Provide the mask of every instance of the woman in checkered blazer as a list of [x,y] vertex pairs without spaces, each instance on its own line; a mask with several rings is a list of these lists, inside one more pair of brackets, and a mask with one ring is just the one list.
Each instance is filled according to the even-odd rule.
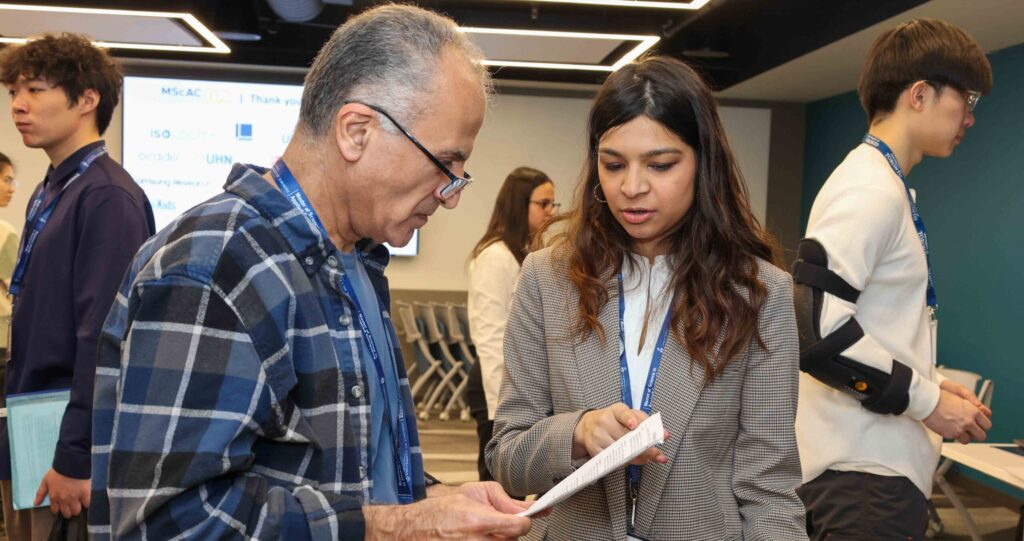
[[729,147],[709,88],[691,68],[673,59],[653,57],[630,64],[609,77],[596,98],[589,117],[589,156],[582,185],[566,231],[549,247],[526,257],[515,293],[504,340],[505,372],[487,461],[492,474],[513,494],[543,493],[654,412],[661,412],[669,440],[639,457],[632,467],[614,473],[559,504],[530,537],[557,540],[641,539],[658,540],[806,540],[804,508],[794,492],[801,479],[794,429],[798,379],[798,346],[790,276],[779,268],[778,248],[751,212],[740,172]]

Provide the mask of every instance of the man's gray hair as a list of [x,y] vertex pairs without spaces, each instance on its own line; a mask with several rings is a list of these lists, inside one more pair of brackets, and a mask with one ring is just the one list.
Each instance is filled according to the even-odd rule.
[[[414,6],[391,4],[371,9],[350,19],[336,30],[320,51],[305,79],[298,128],[311,136],[322,136],[328,131],[339,108],[348,102],[357,101],[381,107],[405,126],[409,126],[427,106],[425,99],[432,90],[442,52],[450,49],[471,63],[478,76],[482,91],[491,92],[490,75],[480,61],[484,56],[451,19]],[[381,121],[386,130],[395,130],[391,123]]]

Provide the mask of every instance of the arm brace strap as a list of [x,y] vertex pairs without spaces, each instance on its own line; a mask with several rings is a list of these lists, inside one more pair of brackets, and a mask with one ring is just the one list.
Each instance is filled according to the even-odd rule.
[[893,360],[892,372],[888,373],[841,355],[863,337],[865,333],[854,317],[825,337],[821,337],[820,326],[821,311],[825,293],[855,304],[861,292],[828,268],[828,258],[823,246],[813,239],[804,239],[799,243],[798,258],[793,267],[796,310],[800,342],[800,369],[823,383],[860,401],[864,408],[875,413],[899,415],[905,411],[909,403],[909,388],[914,372],[904,363]]

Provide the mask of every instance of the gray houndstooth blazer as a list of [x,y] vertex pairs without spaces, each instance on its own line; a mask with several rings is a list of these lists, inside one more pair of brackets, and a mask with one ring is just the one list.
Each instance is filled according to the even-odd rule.
[[[703,385],[704,370],[674,338],[668,340],[653,396],[653,411],[660,411],[671,438],[661,447],[670,463],[643,466],[636,516],[637,531],[653,541],[678,540],[806,540],[804,507],[794,492],[802,476],[794,431],[798,384],[798,344],[790,275],[762,261],[759,276],[768,288],[768,298],[758,321],[767,352],[754,343],[711,384]],[[485,452],[489,469],[511,494],[544,493],[572,472],[572,433],[583,412],[620,402],[617,290],[614,276],[607,283],[609,299],[598,316],[608,338],[604,343],[594,334],[581,341],[570,336],[578,311],[578,294],[568,278],[567,264],[549,248],[531,254],[523,264],[504,338],[505,369],[492,439]],[[556,540],[625,540],[629,508],[625,469],[610,475],[557,506],[549,517],[538,522],[529,537]]]

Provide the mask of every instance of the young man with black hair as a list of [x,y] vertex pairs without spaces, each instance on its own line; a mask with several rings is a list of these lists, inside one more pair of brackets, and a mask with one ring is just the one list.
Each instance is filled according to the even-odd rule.
[[15,512],[11,504],[11,462],[6,420],[0,425],[0,464],[5,522],[11,539],[45,539],[58,513],[83,523],[90,500],[92,403],[98,341],[102,326],[117,293],[118,286],[136,251],[155,230],[152,211],[146,195],[125,170],[109,156],[101,136],[107,128],[119,99],[123,76],[112,58],[81,35],[46,36],[5,50],[0,60],[0,80],[8,89],[12,118],[26,146],[44,150],[52,162],[45,178],[30,199],[20,253],[10,287],[14,304],[6,388],[8,396],[23,393],[70,388],[70,401],[63,416],[52,466],[35,494],[37,506],[49,495],[50,507]]
[[872,46],[860,79],[859,94],[870,125],[863,140],[834,171],[816,197],[794,274],[798,286],[797,309],[801,326],[801,380],[797,427],[804,483],[798,491],[808,510],[808,528],[811,539],[923,539],[927,525],[927,501],[939,456],[940,436],[965,443],[984,440],[992,415],[967,388],[943,377],[935,371],[937,297],[928,252],[927,233],[905,176],[926,156],[949,157],[974,122],[973,108],[992,87],[991,67],[979,45],[963,31],[935,19],[916,19],[883,33]]

